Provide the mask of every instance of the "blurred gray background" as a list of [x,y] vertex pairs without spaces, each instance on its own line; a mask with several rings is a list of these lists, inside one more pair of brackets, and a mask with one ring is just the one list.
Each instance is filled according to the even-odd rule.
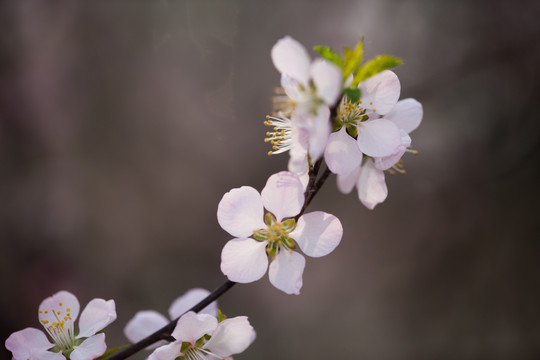
[[345,232],[341,245],[327,258],[308,259],[301,296],[287,296],[271,286],[266,277],[256,283],[236,286],[219,301],[228,316],[247,314],[259,334],[256,343],[237,359],[532,359],[540,358],[539,204],[540,124],[539,112],[540,88],[540,3],[536,1],[430,1],[424,0],[332,1],[5,1],[0,6],[0,233],[1,338],[27,326],[38,327],[37,308],[42,299],[63,288],[76,294],[83,306],[94,297],[117,300],[118,320],[106,330],[109,347],[125,343],[121,329],[137,310],[154,309],[164,313],[175,298],[192,287],[217,288],[225,279],[219,269],[221,247],[231,237],[217,225],[216,207],[224,192],[246,184],[261,190],[268,176],[286,167],[287,155],[267,157],[263,121],[271,109],[270,98],[280,79],[269,58],[271,46],[287,33],[309,47],[323,44],[339,50],[364,36],[367,57],[388,53],[403,58],[406,63],[396,70],[402,85],[402,98],[413,97],[424,103],[424,123],[411,135],[419,156],[405,155],[406,175],[388,176],[389,198],[372,212],[362,207],[355,194],[339,194],[333,175],[309,209],[331,212],[341,219]]

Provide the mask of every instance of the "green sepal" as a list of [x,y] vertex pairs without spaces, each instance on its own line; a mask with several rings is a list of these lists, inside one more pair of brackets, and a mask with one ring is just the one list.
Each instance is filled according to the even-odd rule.
[[349,100],[352,104],[357,104],[360,99],[361,95],[361,91],[359,88],[355,87],[348,87],[350,88],[345,88],[343,91],[344,95],[346,95]]
[[293,218],[285,220],[281,223],[281,227],[284,231],[288,233],[294,230],[295,226],[296,226],[296,222],[294,218]]
[[356,125],[352,124],[347,124],[346,127],[347,132],[354,138],[357,138],[358,134],[358,129]]
[[277,241],[272,241],[274,242],[271,242],[267,245],[266,250],[267,254],[272,258],[276,256],[279,246],[277,243]]
[[131,344],[125,344],[112,348],[108,349],[104,354],[94,360],[103,360],[114,354],[120,350],[129,346]]
[[273,214],[269,213],[266,213],[265,218],[265,224],[270,227],[271,226],[277,221]]
[[260,229],[262,230],[258,230],[253,233],[253,238],[260,241],[264,241],[268,239],[269,232],[265,229]]
[[404,62],[400,59],[389,55],[380,55],[369,61],[362,66],[355,75],[351,86],[357,86],[361,82],[372,76],[377,74],[385,70],[393,68],[402,64]]
[[290,238],[286,236],[284,236],[283,238],[282,236],[282,241],[285,246],[291,250],[296,249],[296,244],[293,239]]
[[343,75],[345,80],[351,74],[355,73],[359,67],[363,59],[364,52],[363,47],[363,39],[361,39],[353,50],[348,47],[344,48],[344,60]]
[[181,346],[181,350],[179,350],[183,353],[185,353],[191,346],[192,345],[188,342],[182,342]]
[[223,314],[223,312],[218,307],[218,323],[221,322],[227,318],[227,316]]
[[343,127],[343,123],[340,120],[336,119],[333,124],[333,128],[332,132],[334,132],[338,131]]
[[326,46],[315,46],[314,49],[315,51],[319,52],[323,59],[324,59],[333,63],[339,67],[339,68],[343,68],[343,60],[340,55],[334,52],[330,47]]

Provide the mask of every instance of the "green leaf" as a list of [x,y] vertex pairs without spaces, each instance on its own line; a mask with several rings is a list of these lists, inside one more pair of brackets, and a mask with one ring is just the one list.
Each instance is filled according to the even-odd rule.
[[366,79],[383,71],[384,70],[390,69],[402,64],[402,60],[389,55],[380,55],[369,61],[362,66],[355,75],[351,86],[355,86]]
[[361,96],[361,91],[359,88],[355,87],[348,87],[350,88],[345,88],[343,91],[344,95],[346,95],[348,99],[349,99],[351,103],[356,104],[359,100]]
[[218,308],[218,322],[221,322],[227,318],[222,312],[221,309]]
[[128,346],[129,346],[129,344],[125,344],[114,348],[108,349],[104,354],[94,360],[103,360],[106,358],[107,358],[120,350]]
[[343,74],[345,79],[351,74],[355,73],[359,67],[363,59],[363,53],[364,55],[363,46],[363,38],[357,44],[354,50],[347,48],[344,49],[344,61]]
[[316,46],[315,45],[314,50],[319,52],[323,58],[333,63],[338,66],[338,67],[343,68],[343,60],[340,55],[334,52],[330,47],[324,46]]

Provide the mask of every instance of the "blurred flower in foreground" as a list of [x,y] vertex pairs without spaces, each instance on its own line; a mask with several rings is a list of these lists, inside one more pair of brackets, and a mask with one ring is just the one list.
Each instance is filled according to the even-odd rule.
[[[124,333],[126,337],[131,343],[135,343],[150,335],[168,324],[170,320],[157,311],[152,310],[138,311],[133,318],[127,323],[124,329]],[[195,288],[190,290],[175,300],[173,302],[169,308],[169,315],[171,319],[177,319],[195,305],[205,298],[211,293],[207,289]],[[214,301],[198,313],[211,315],[217,318],[218,312],[218,308],[217,301]],[[146,349],[152,349],[164,344],[164,342],[159,342],[149,346]]]
[[79,333],[74,328],[74,320],[78,317],[80,306],[78,300],[74,295],[66,291],[60,291],[40,303],[38,318],[55,343],[50,343],[43,332],[34,328],[27,328],[11,334],[5,343],[6,348],[11,351],[15,360],[61,360],[67,358],[74,360],[87,360],[94,359],[102,355],[106,351],[105,333],[96,334],[116,319],[115,300],[92,299],[82,312],[79,321]]
[[198,314],[190,311],[180,318],[175,329],[172,334],[176,341],[158,348],[149,356],[148,360],[173,360],[178,358],[188,360],[223,359],[228,358],[232,355],[245,351],[254,340],[256,335],[246,316],[240,316],[228,319],[218,322],[217,318],[207,314]]
[[[258,280],[265,274],[268,267],[268,255],[272,260],[269,267],[269,279],[274,286],[288,294],[298,294],[302,284],[302,276],[306,260],[300,253],[293,251],[298,243],[304,254],[313,257],[321,257],[333,251],[341,241],[343,230],[340,221],[333,215],[318,211],[302,215],[297,222],[293,217],[299,214],[304,203],[303,185],[296,174],[284,171],[270,176],[260,195],[254,188],[247,186],[233,189],[224,195],[218,206],[218,221],[221,227],[236,238],[229,241],[222,250],[221,270],[231,281],[246,283]],[[264,216],[264,208],[271,211]]]

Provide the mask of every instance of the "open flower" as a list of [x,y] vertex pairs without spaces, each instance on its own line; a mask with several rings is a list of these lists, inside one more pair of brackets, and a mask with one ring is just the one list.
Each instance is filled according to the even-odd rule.
[[[247,186],[233,189],[224,195],[218,206],[218,221],[221,227],[236,238],[229,241],[222,250],[221,259],[221,271],[233,282],[248,283],[260,279],[269,267],[269,279],[274,286],[288,294],[298,294],[302,285],[302,276],[306,260],[300,253],[293,251],[298,245],[305,254],[312,257],[320,257],[328,254],[334,250],[341,240],[343,230],[340,221],[333,215],[318,211],[302,215],[295,221],[294,217],[299,214],[304,203],[303,187],[298,175],[286,171],[271,175],[260,195],[254,188]],[[269,266],[268,255],[272,259]],[[264,215],[265,207],[269,212]]]
[[148,360],[173,360],[179,358],[183,360],[190,360],[221,359],[230,358],[230,356],[245,351],[254,340],[256,336],[255,332],[253,328],[246,317],[242,316],[226,319],[220,322],[213,316],[206,314],[198,314],[190,311],[180,318],[172,334],[176,341],[158,348],[149,356]]
[[[385,120],[393,122],[400,131],[400,143],[393,153],[383,157],[374,157],[365,159],[361,166],[361,156],[359,163],[350,171],[338,172],[337,178],[337,182],[339,190],[344,193],[349,193],[356,185],[359,199],[367,208],[372,209],[378,204],[382,202],[386,199],[388,192],[386,184],[384,171],[387,170],[405,173],[401,166],[401,158],[405,152],[418,153],[414,150],[410,150],[411,139],[409,133],[418,127],[421,122],[423,114],[422,105],[414,99],[408,98],[409,99],[400,100],[393,109],[384,116]],[[340,130],[340,136],[343,136],[344,130]],[[349,147],[350,152],[354,150],[354,147]],[[342,140],[344,144],[346,140]]]
[[[135,343],[150,335],[168,324],[170,320],[158,312],[153,310],[138,311],[133,318],[127,323],[124,329],[124,333],[126,337],[131,343]],[[207,289],[195,288],[190,290],[175,300],[173,302],[169,308],[169,315],[171,319],[177,319],[195,305],[205,298],[211,293]],[[198,313],[211,315],[217,318],[218,312],[218,308],[217,301],[214,301]],[[147,349],[153,349],[163,344],[163,342],[148,346]]]
[[15,360],[63,360],[67,357],[72,360],[87,360],[94,359],[102,355],[106,351],[105,333],[96,334],[116,319],[115,300],[92,299],[82,312],[79,321],[79,330],[77,334],[73,324],[79,313],[80,306],[76,296],[66,291],[60,291],[40,303],[38,317],[46,332],[52,338],[53,343],[49,342],[46,335],[40,330],[33,328],[27,328],[11,334],[5,343],[6,348],[11,351]]

